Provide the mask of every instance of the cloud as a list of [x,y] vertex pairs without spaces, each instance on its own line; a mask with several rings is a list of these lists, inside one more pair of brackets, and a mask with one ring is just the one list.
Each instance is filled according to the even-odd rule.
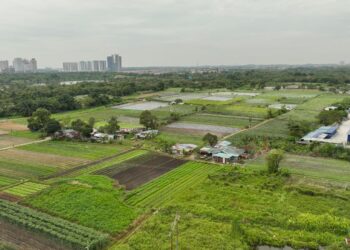
[[0,58],[12,58],[16,56],[37,57],[40,66],[60,66],[62,61],[105,58],[107,54],[117,51],[124,56],[124,61],[128,66],[213,64],[278,63],[300,63],[313,62],[317,63],[336,62],[350,57],[345,48],[350,39],[348,25],[350,21],[350,1],[346,0],[186,0],[73,0],[14,0],[8,1],[0,0],[0,35]]

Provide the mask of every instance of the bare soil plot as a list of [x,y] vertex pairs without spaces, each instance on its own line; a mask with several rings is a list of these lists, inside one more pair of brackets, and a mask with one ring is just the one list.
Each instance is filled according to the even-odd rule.
[[218,101],[228,101],[232,99],[232,97],[220,96],[219,96],[213,95],[215,96],[210,96],[202,98],[203,100]]
[[168,106],[168,103],[160,102],[151,101],[147,102],[135,103],[131,103],[115,106],[113,107],[119,109],[136,110],[153,110],[161,107],[165,107]]
[[59,243],[49,239],[43,235],[29,231],[19,226],[10,223],[0,219],[0,240],[11,246],[15,247],[15,249],[22,250],[61,250],[70,249],[66,246],[60,245]]
[[9,132],[8,131],[0,130],[0,136],[3,135],[7,135]]
[[62,156],[51,154],[42,153],[36,152],[17,149],[11,149],[4,151],[0,151],[0,158],[12,160],[18,159],[18,161],[34,164],[36,163],[41,165],[52,166],[57,167],[61,169],[69,169],[69,168],[85,164],[89,162],[89,160],[79,158]]
[[6,135],[1,135],[0,138],[0,149],[9,147],[26,143],[33,141],[32,139],[17,137],[10,136]]
[[178,123],[173,123],[166,126],[166,130],[170,129],[171,130],[176,131],[181,131],[184,133],[205,134],[209,132],[214,134],[221,135],[226,135],[231,134],[240,130],[239,128],[226,127],[224,126],[208,125],[192,123],[186,123],[176,122]]
[[170,157],[162,155],[154,154],[151,153],[144,156],[139,157],[129,160],[108,168],[95,172],[95,174],[99,174],[108,176],[117,180],[119,184],[125,186],[127,190],[131,190],[158,177],[179,166],[187,161],[180,160]]
[[28,129],[26,125],[22,124],[18,124],[11,121],[0,121],[0,130],[11,131],[11,130],[14,131],[27,131]]

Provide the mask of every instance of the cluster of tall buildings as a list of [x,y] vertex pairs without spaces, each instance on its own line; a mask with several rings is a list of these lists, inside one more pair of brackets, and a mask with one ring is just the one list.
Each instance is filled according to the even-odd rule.
[[122,68],[122,57],[116,54],[110,56],[108,56],[106,60],[81,61],[79,62],[64,62],[63,65],[63,71],[66,72],[104,72],[108,71],[113,72],[121,72]]
[[21,73],[37,72],[37,60],[34,58],[30,59],[30,60],[22,58],[15,58],[12,65],[10,65],[8,60],[4,60],[0,61],[0,73],[10,72]]

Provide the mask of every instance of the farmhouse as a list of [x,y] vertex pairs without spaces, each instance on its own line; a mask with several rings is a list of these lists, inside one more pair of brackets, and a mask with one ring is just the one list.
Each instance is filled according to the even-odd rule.
[[147,131],[143,131],[136,134],[136,138],[139,139],[147,139],[155,137],[157,134],[158,136],[159,131],[157,130],[145,130]]
[[95,133],[91,136],[91,139],[99,142],[106,141],[111,141],[115,139],[115,136],[114,135],[102,133],[97,132]]
[[221,141],[214,147],[207,146],[200,149],[200,154],[203,156],[212,157],[213,160],[217,162],[226,164],[235,162],[243,156],[245,152],[245,150],[241,149],[231,146],[231,143],[227,141]]
[[65,138],[70,139],[79,139],[81,136],[79,132],[72,129],[66,129],[59,131],[54,134],[54,137],[57,138],[61,139]]
[[177,144],[173,146],[172,147],[172,153],[175,154],[181,155],[188,154],[192,153],[198,146],[194,144]]

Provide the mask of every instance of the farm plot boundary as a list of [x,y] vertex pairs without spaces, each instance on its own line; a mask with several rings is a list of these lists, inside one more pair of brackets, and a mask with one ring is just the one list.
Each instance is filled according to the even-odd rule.
[[95,172],[96,174],[100,174],[105,175],[117,180],[119,184],[125,186],[127,190],[131,190],[136,188],[176,168],[186,162],[186,161],[173,158],[168,156],[151,153],[149,154],[134,158],[128,161],[125,161],[120,164]]

